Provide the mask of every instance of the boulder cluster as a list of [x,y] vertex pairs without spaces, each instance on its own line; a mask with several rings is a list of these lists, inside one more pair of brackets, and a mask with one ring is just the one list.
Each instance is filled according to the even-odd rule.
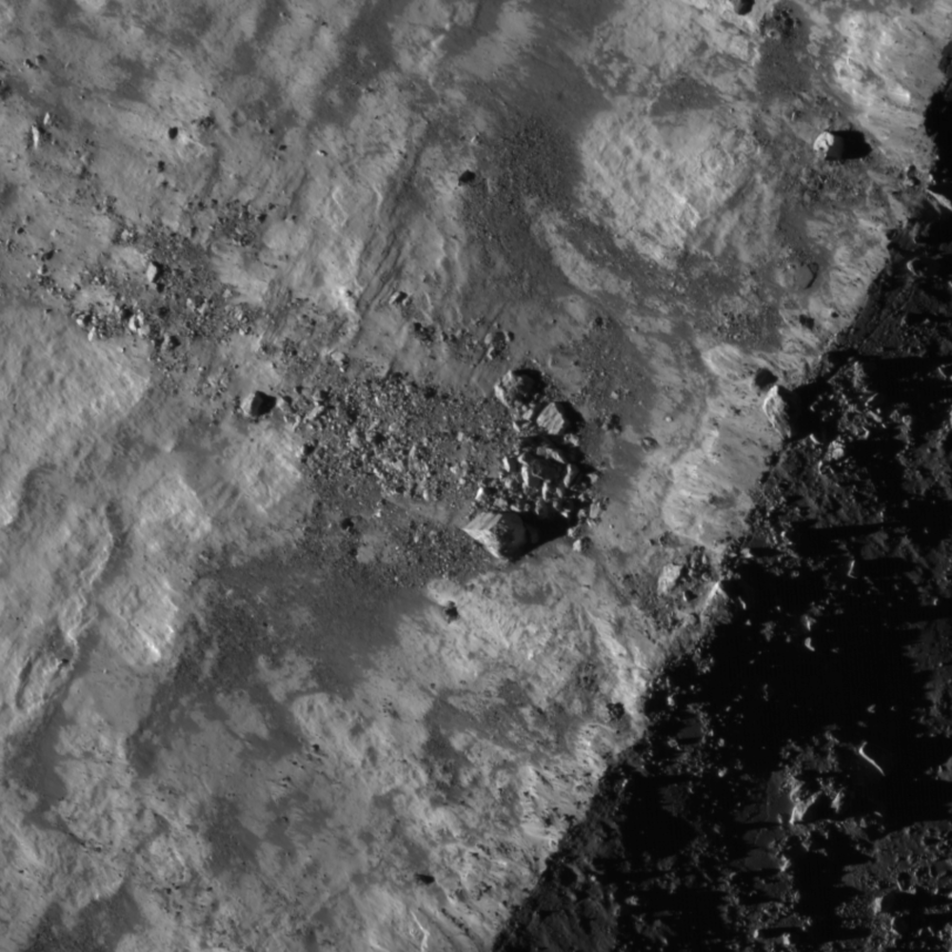
[[583,422],[581,415],[568,402],[548,399],[541,375],[529,369],[508,372],[495,387],[495,396],[510,412],[517,437],[516,447],[503,457],[498,474],[480,480],[475,499],[478,513],[465,528],[466,532],[482,544],[497,558],[517,559],[534,546],[563,535],[578,536],[584,524],[598,517],[602,504],[593,495],[598,473],[587,461],[578,436]]

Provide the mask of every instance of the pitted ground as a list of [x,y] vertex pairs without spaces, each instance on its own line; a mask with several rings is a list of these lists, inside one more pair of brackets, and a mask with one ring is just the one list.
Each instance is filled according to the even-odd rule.
[[[849,316],[885,255],[886,232],[921,195],[929,148],[918,126],[937,77],[930,46],[949,13],[945,1],[925,5],[913,20],[892,4],[784,6],[790,29],[771,30],[772,6],[740,19],[727,3],[610,3],[561,8],[548,3],[340,3],[171,8],[86,1],[5,10],[0,93],[4,302],[0,495],[5,784],[0,916],[14,949],[196,947],[483,948],[589,798],[606,764],[640,729],[639,703],[650,665],[697,628],[726,538],[742,526],[771,436],[750,379],[765,365],[790,386]],[[508,368],[533,366],[589,421],[580,438],[608,504],[583,553],[557,541],[512,568],[495,565],[459,531],[479,480],[512,448],[513,432],[491,389]],[[820,129],[855,123],[869,136],[872,154],[835,170],[817,163],[809,146]],[[256,390],[278,398],[274,411],[254,422],[241,409]]]

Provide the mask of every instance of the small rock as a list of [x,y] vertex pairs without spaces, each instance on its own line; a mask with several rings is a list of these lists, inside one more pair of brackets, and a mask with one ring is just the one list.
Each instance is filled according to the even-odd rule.
[[657,589],[659,596],[667,596],[674,588],[681,579],[683,572],[683,567],[674,563],[668,563],[662,570],[658,578]]
[[592,539],[586,536],[577,539],[573,542],[572,547],[573,551],[581,553],[588,552],[592,547]]
[[523,369],[507,372],[494,389],[495,396],[511,411],[519,411],[535,402],[538,395],[541,390],[541,382],[538,375],[532,371]]
[[161,275],[162,269],[161,265],[154,261],[151,261],[147,267],[146,272],[146,279],[149,284],[156,285]]
[[262,391],[257,391],[245,400],[244,411],[247,416],[253,419],[259,419],[270,413],[277,406],[277,398]]
[[495,557],[501,559],[515,559],[524,553],[529,542],[529,537],[525,524],[520,516],[514,512],[488,512],[479,514],[463,527],[463,531],[486,548]]
[[623,425],[619,414],[615,413],[608,416],[603,422],[602,427],[605,431],[617,434],[623,433]]
[[557,464],[564,465],[568,462],[566,453],[559,449],[558,447],[545,445],[538,448],[536,455],[544,459],[550,460]]

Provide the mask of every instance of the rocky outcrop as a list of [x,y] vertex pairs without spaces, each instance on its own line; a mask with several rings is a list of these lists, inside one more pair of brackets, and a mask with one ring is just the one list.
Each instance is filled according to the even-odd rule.
[[[544,381],[536,371],[516,370],[507,373],[495,387],[495,395],[510,411],[518,437],[516,445],[503,457],[498,473],[480,481],[474,504],[481,513],[464,530],[498,557],[516,558],[538,544],[566,534],[577,539],[584,524],[597,518],[602,506],[593,493],[598,473],[588,462],[577,434],[582,424],[581,415],[567,401],[547,399]],[[493,516],[492,526],[505,525],[498,517],[515,515],[528,530],[521,552],[511,545],[503,556],[494,536],[484,534],[483,516]],[[477,531],[470,531],[476,523]]]

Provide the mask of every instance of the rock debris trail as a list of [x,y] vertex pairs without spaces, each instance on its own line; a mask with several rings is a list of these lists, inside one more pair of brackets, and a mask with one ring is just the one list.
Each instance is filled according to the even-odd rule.
[[[570,831],[530,899],[517,910],[494,946],[500,952],[582,949],[948,949],[952,940],[952,388],[952,135],[952,44],[942,56],[946,82],[930,103],[925,125],[939,149],[930,191],[908,226],[891,232],[890,256],[852,327],[841,333],[809,379],[782,399],[774,386],[764,407],[787,438],[764,475],[746,536],[733,546],[724,564],[708,636],[669,663],[648,694],[648,734],[610,768],[586,817]],[[787,409],[798,407],[797,428],[791,427]]]

